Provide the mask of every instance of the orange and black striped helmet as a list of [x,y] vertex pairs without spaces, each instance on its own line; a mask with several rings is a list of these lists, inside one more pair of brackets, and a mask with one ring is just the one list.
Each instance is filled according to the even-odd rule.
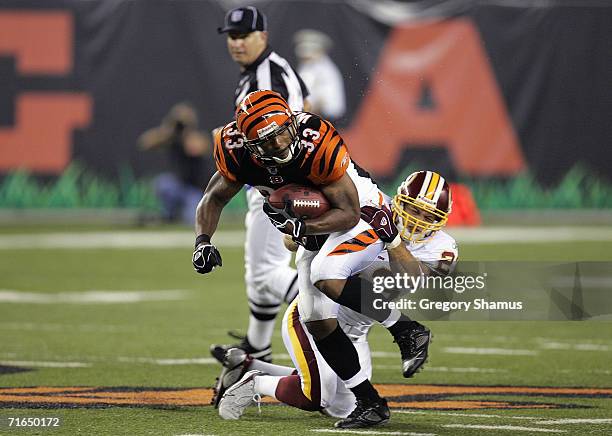
[[442,228],[446,224],[452,205],[451,190],[445,179],[438,173],[431,171],[419,171],[411,174],[406,179],[397,189],[397,194],[393,197],[392,208],[395,222],[400,231],[400,235],[404,240],[412,242],[420,242]]
[[[276,92],[268,90],[260,90],[249,93],[241,102],[236,109],[235,117],[238,129],[243,135],[245,139],[245,148],[256,158],[266,165],[278,166],[287,164],[299,154],[301,147],[297,132],[297,121],[288,104],[282,96]],[[285,131],[289,135],[283,135]],[[277,137],[282,135],[282,139]]]

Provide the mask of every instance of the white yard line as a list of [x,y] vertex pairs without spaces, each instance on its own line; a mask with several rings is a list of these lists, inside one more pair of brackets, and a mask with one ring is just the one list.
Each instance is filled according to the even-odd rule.
[[80,368],[91,367],[92,365],[88,363],[78,362],[63,362],[41,361],[32,361],[10,360],[2,360],[0,363],[2,365],[24,367],[35,367],[58,368]]
[[399,431],[386,431],[364,430],[338,429],[326,429],[311,429],[310,432],[325,433],[333,433],[356,434],[383,435],[398,436],[436,436],[436,434],[432,433],[401,432]]
[[612,351],[612,347],[607,345],[593,344],[586,343],[572,344],[567,343],[563,342],[543,342],[539,345],[541,349],[550,350],[568,350],[589,351],[608,352]]
[[175,435],[178,436],[217,436],[213,434],[184,434],[182,435]]
[[394,413],[406,414],[429,415],[455,416],[460,417],[483,418],[493,418],[497,419],[501,418],[505,418],[521,420],[534,420],[541,419],[541,417],[515,416],[510,415],[488,414],[464,413],[445,412],[425,411],[418,411],[398,409],[393,409]]
[[[581,275],[580,280],[580,285],[582,289],[586,288],[588,289],[593,288],[597,289],[606,288],[612,288],[612,277],[608,276],[589,276]],[[553,287],[571,287],[573,288],[576,282],[576,277],[572,275],[573,276],[560,276],[554,277],[547,283]]]
[[[482,335],[470,334],[458,334],[440,333],[436,333],[434,339],[439,340],[451,342],[455,343],[464,341],[467,342],[478,342],[482,341],[483,337]],[[499,342],[503,343],[514,342],[524,342],[525,338],[517,336],[491,335],[487,335],[486,338],[488,342]]]
[[518,349],[494,348],[461,347],[444,347],[441,351],[445,353],[452,354],[492,355],[510,355],[531,356],[535,356],[539,354],[539,352],[534,350]]
[[[16,234],[0,235],[0,250],[21,249],[86,249],[109,248],[122,249],[145,248],[188,248],[192,246],[194,238],[193,232],[189,230],[181,231],[126,231],[84,232],[57,232],[33,234]],[[542,242],[600,241],[612,241],[612,226],[586,227],[561,226],[545,228],[541,227],[489,227],[467,228],[449,228],[449,233],[461,244],[527,243]],[[212,239],[216,246],[240,248],[244,246],[245,234],[244,230],[218,231]]]
[[271,357],[275,360],[289,360],[290,362],[291,358],[290,355],[285,353],[277,353],[279,354],[273,353]]
[[499,426],[487,425],[451,424],[441,426],[446,428],[467,429],[497,430],[512,431],[527,431],[531,432],[554,433],[562,433],[566,432],[565,430],[549,429],[533,427],[513,426]]
[[612,227],[604,226],[586,228],[575,226],[539,227],[504,227],[458,228],[449,228],[448,231],[459,243],[488,244],[493,244],[506,242],[519,244],[523,243],[546,242],[594,241],[612,241]]
[[568,418],[566,419],[556,419],[546,420],[534,422],[534,424],[543,425],[548,425],[569,424],[612,424],[612,418],[608,418],[596,419],[597,418],[589,419],[576,419]]
[[138,332],[143,330],[143,327],[134,325],[125,325],[123,326],[107,324],[109,325],[99,324],[71,324],[49,323],[17,322],[0,322],[0,330],[34,331],[55,332],[85,332],[89,333],[93,332],[98,333],[116,333],[121,334]]
[[399,354],[396,352],[375,351],[374,351],[371,351],[371,357],[374,358],[397,358]]
[[[192,231],[171,231],[151,232],[129,231],[109,231],[107,232],[67,232],[32,234],[0,235],[0,250],[5,249],[93,249],[106,248],[123,249],[146,248],[179,248],[192,249],[194,236]],[[245,233],[241,230],[235,231],[221,231],[214,235],[213,242],[219,247],[243,247]]]
[[161,290],[155,291],[133,290],[128,291],[124,290],[100,290],[65,292],[29,292],[14,290],[0,289],[0,302],[5,303],[50,304],[112,304],[135,303],[150,301],[162,301],[183,300],[187,298],[189,291],[183,290]]
[[[428,372],[445,372],[456,373],[506,373],[509,371],[504,369],[488,368],[466,367],[434,367],[426,366],[424,370]],[[399,365],[378,365],[374,364],[373,367],[375,369],[397,369]]]
[[160,358],[138,357],[118,357],[117,360],[123,363],[148,363],[162,366],[185,365],[209,365],[218,364],[217,360],[211,357],[201,358]]

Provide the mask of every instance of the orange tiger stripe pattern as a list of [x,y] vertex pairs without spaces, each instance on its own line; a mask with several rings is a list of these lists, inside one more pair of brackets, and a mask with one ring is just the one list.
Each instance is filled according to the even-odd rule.
[[361,251],[365,249],[372,244],[379,240],[378,235],[371,229],[365,231],[360,233],[353,238],[342,243],[336,247],[333,251],[328,254],[328,256],[342,255],[351,253]]
[[213,153],[217,169],[223,176],[230,180],[235,182],[237,180],[235,175],[230,172],[228,168],[225,155],[223,149],[223,133],[227,129],[227,125],[223,128],[216,131],[214,135],[214,149]]
[[319,131],[320,138],[319,143],[312,160],[308,177],[315,185],[322,185],[331,183],[339,179],[345,172],[350,162],[347,148],[339,134],[331,124],[325,120],[321,120],[321,127]]

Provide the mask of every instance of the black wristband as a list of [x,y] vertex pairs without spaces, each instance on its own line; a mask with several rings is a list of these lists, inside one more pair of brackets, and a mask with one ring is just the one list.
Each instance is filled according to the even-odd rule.
[[202,243],[210,243],[210,236],[206,234],[200,234],[200,235],[196,237],[195,243],[195,247],[196,247]]

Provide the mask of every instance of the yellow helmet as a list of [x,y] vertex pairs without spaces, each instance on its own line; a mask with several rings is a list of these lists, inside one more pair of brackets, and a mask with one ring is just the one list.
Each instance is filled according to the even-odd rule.
[[445,226],[451,211],[452,200],[449,185],[441,175],[432,171],[420,171],[411,174],[397,189],[397,194],[393,197],[392,208],[394,220],[400,232],[401,238],[409,242],[421,242]]

